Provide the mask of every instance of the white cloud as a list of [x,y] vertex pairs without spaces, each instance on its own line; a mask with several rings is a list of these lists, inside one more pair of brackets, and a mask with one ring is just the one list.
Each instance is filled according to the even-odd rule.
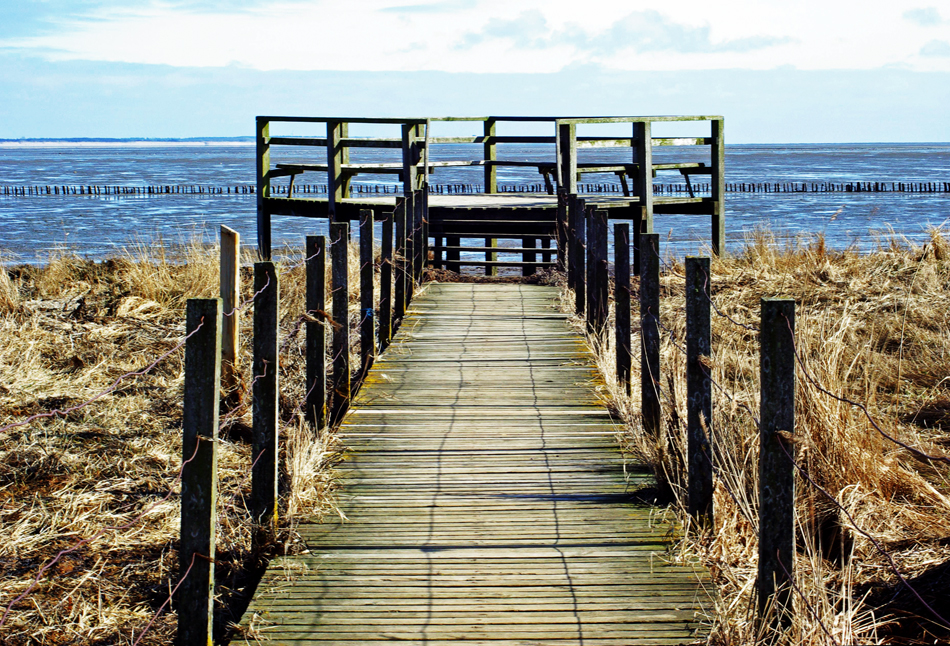
[[921,56],[934,57],[950,57],[950,42],[944,41],[933,40],[923,46],[920,51]]
[[867,0],[858,13],[849,0],[802,0],[794,4],[765,0],[683,0],[660,9],[645,0],[627,0],[621,13],[615,0],[585,0],[582,12],[575,3],[562,0],[343,0],[230,0],[197,4],[172,0],[143,0],[133,4],[101,2],[87,14],[58,21],[55,33],[0,38],[0,47],[36,52],[52,60],[77,59],[206,67],[237,64],[263,70],[437,70],[453,72],[551,72],[586,63],[619,70],[763,69],[790,66],[801,69],[872,69],[890,66],[923,71],[950,71],[950,58],[939,54],[939,43],[950,41],[950,23],[942,18],[950,9],[935,6],[904,10],[888,0]]

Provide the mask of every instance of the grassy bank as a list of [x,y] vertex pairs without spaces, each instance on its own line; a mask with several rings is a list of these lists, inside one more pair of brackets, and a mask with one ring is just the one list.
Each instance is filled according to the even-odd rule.
[[[82,539],[95,539],[62,557],[40,577],[37,587],[13,606],[0,631],[0,643],[9,644],[133,644],[169,594],[178,572],[177,539],[180,521],[177,478],[181,465],[184,311],[187,298],[218,295],[218,251],[196,245],[155,257],[148,244],[99,263],[66,255],[51,258],[45,266],[14,266],[0,275],[0,429],[38,415],[47,415],[3,430],[0,455],[0,614],[31,586],[44,564]],[[283,462],[284,498],[284,531],[268,552],[296,549],[293,522],[298,515],[331,512],[327,467],[333,452],[330,437],[315,438],[300,420],[305,374],[303,325],[304,268],[293,256],[282,264],[280,330],[281,432],[287,440]],[[243,309],[239,381],[222,403],[219,454],[219,521],[216,557],[219,603],[233,606],[251,572],[267,554],[251,551],[252,526],[244,502],[250,491],[251,304]],[[140,644],[168,644],[174,639],[174,608],[160,616]],[[358,254],[351,250],[351,325],[358,318]],[[244,262],[242,298],[251,299],[250,256]],[[221,631],[229,617],[223,612]]]
[[[673,558],[698,558],[709,568],[718,600],[710,618],[711,644],[753,644],[756,634],[754,586],[757,557],[759,364],[758,349],[759,300],[763,297],[791,297],[797,301],[796,344],[802,360],[797,379],[795,443],[801,472],[797,476],[795,622],[784,644],[946,643],[950,632],[925,605],[950,618],[946,592],[950,579],[950,474],[947,463],[921,456],[947,457],[950,438],[950,243],[937,231],[922,248],[890,240],[872,254],[828,250],[821,240],[808,245],[777,245],[768,233],[752,238],[738,254],[712,261],[713,322],[712,376],[715,382],[712,436],[716,446],[715,531],[706,531],[692,523],[685,512],[685,334],[684,267],[676,262],[665,265],[662,281],[664,435],[656,441],[643,435],[639,413],[639,382],[635,372],[632,398],[613,386],[605,396],[626,422],[625,446],[651,465],[659,482],[673,496],[672,510],[686,527],[686,538]],[[609,384],[615,384],[613,333],[592,341]],[[840,400],[845,397],[866,407],[870,417],[860,408]],[[638,340],[634,339],[634,366],[639,366]],[[908,446],[888,440],[881,431]]]

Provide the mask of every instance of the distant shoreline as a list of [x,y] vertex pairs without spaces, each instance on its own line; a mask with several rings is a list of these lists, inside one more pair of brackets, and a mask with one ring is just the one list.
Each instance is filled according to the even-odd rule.
[[38,138],[0,139],[0,147],[52,147],[68,145],[74,147],[128,146],[167,146],[171,145],[192,146],[221,145],[248,146],[255,144],[255,136],[242,136],[240,137],[202,137],[180,138]]

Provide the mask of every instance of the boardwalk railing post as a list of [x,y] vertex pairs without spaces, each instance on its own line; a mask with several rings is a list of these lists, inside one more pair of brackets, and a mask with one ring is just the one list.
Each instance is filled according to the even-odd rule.
[[[566,189],[558,188],[557,195],[557,226],[556,231],[557,261],[557,268],[561,271],[567,272],[568,268],[567,259],[568,253],[567,246],[567,242],[570,238],[569,234],[570,224],[568,218],[568,205],[570,197]],[[568,285],[571,286],[571,279],[568,275]]]
[[406,282],[404,295],[405,297],[405,306],[407,309],[411,301],[414,289],[414,263],[415,253],[414,249],[415,243],[414,229],[415,225],[414,218],[414,207],[415,197],[414,193],[410,192],[405,195],[404,200],[406,229],[405,227],[405,237],[404,250],[405,260]]
[[279,293],[278,276],[273,262],[261,262],[254,265],[254,321],[252,411],[253,447],[252,491],[250,509],[254,521],[260,525],[260,541],[275,537],[277,524],[278,440],[278,323]]
[[[488,262],[496,262],[498,257],[497,251],[485,251],[485,260]],[[497,266],[493,265],[486,265],[484,273],[487,276],[493,276],[497,275]],[[493,248],[497,247],[497,238],[485,238],[485,246]]]
[[423,270],[427,255],[427,241],[424,218],[424,204],[425,194],[421,189],[414,192],[413,207],[414,227],[413,231],[414,235],[413,246],[414,257],[413,272],[413,277],[416,285],[420,284],[422,279]]
[[[532,276],[536,271],[536,265],[530,263],[537,262],[537,255],[535,251],[522,251],[522,260],[524,264],[522,266],[522,276]],[[523,237],[521,240],[522,244],[525,249],[533,249],[537,248],[537,238],[531,237]]]
[[394,212],[385,213],[385,218],[382,222],[382,235],[380,281],[378,343],[380,351],[384,350],[390,343],[392,332],[393,297],[393,236]]
[[760,357],[761,399],[760,403],[759,520],[759,552],[757,585],[759,618],[762,623],[760,634],[766,635],[766,641],[773,641],[769,629],[786,628],[791,624],[792,610],[791,582],[795,549],[794,524],[794,444],[782,434],[795,434],[795,350],[794,340],[795,302],[790,299],[761,299]]
[[686,340],[687,362],[686,366],[688,470],[688,512],[705,526],[713,528],[713,473],[714,457],[712,423],[712,399],[710,369],[702,360],[711,355],[710,259],[702,257],[687,257],[685,266],[686,278]]
[[639,273],[641,265],[640,255],[643,245],[640,234],[648,234],[653,232],[653,200],[652,131],[650,122],[635,122],[633,126],[634,150],[635,155],[634,162],[638,164],[635,185],[639,209],[634,218],[633,244],[634,248],[634,270]]
[[325,427],[327,420],[326,393],[326,262],[327,248],[325,236],[306,236],[306,310],[308,317],[306,325],[306,369],[307,373],[306,392],[306,420],[317,430]]
[[496,160],[496,145],[494,140],[496,133],[496,120],[490,118],[485,120],[483,127],[484,142],[483,142],[484,178],[484,192],[490,194],[497,193],[497,168],[494,163]]
[[269,259],[271,255],[271,215],[266,205],[266,201],[270,196],[270,138],[269,131],[270,121],[263,117],[257,117],[256,122],[256,189],[258,254],[261,259]]
[[395,322],[400,322],[405,316],[407,301],[407,292],[410,288],[408,284],[407,243],[407,203],[405,198],[399,197],[396,201],[396,207],[394,211],[395,251],[395,287],[393,317]]
[[236,311],[240,304],[240,237],[238,232],[223,225],[220,228],[220,292],[224,314],[222,336],[222,386],[229,391],[236,385],[236,375],[239,341],[239,333],[240,313]]
[[375,328],[376,318],[374,304],[374,221],[373,210],[363,208],[360,212],[360,286],[361,314],[360,325],[361,355],[360,380],[364,377],[376,359],[376,332]]
[[186,332],[189,336],[186,343],[182,451],[180,554],[179,576],[184,578],[179,587],[177,643],[181,646],[197,644],[211,646],[212,640],[215,541],[215,518],[217,486],[216,462],[221,364],[222,305],[220,299],[189,299],[187,303]]
[[349,300],[348,277],[348,252],[349,224],[344,222],[330,224],[332,276],[333,332],[332,354],[333,358],[333,367],[331,415],[331,424],[335,425],[340,422],[349,405],[350,391],[349,324],[348,320]]
[[575,302],[575,314],[582,317],[585,313],[586,295],[586,228],[587,224],[585,200],[575,197],[570,201],[573,206],[573,216],[574,246],[571,250],[574,280]]
[[624,392],[629,396],[631,392],[632,353],[631,342],[631,306],[630,271],[629,244],[630,228],[627,223],[616,223],[614,227],[615,306],[615,330],[616,366],[618,382]]
[[641,345],[641,394],[642,416],[644,432],[650,437],[659,438],[661,426],[660,379],[660,351],[659,310],[660,304],[659,281],[659,235],[652,234],[641,234],[640,301]]
[[725,252],[725,189],[724,166],[725,159],[724,136],[724,119],[712,119],[711,130],[712,139],[711,166],[711,183],[712,216],[711,228],[712,250],[714,254],[719,255]]
[[608,230],[607,211],[600,209],[591,209],[589,218],[588,239],[588,309],[587,316],[589,333],[600,335],[603,331],[607,321],[609,290],[608,259]]

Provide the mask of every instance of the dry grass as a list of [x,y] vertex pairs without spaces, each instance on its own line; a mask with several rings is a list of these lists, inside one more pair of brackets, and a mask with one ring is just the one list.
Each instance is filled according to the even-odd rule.
[[[945,617],[950,617],[945,591],[950,573],[950,472],[946,465],[924,460],[881,436],[860,409],[818,392],[799,369],[795,439],[800,466],[837,502],[832,502],[803,477],[797,477],[797,501],[796,620],[783,642],[790,644],[946,643],[950,634],[901,583],[873,542],[855,528],[838,506],[847,511],[861,530],[883,546],[918,593]],[[919,247],[891,238],[872,254],[828,250],[822,241],[781,246],[764,231],[751,238],[740,253],[712,262],[713,301],[736,322],[757,327],[761,297],[792,296],[797,302],[796,344],[809,374],[833,393],[864,403],[885,432],[930,455],[945,456],[950,432],[950,245],[936,230],[929,244]],[[758,415],[759,378],[757,334],[713,313],[713,378],[729,396],[715,389],[713,433],[718,469],[715,496],[716,528],[712,533],[694,525],[685,513],[685,357],[677,345],[684,343],[684,267],[674,262],[664,270],[661,318],[667,331],[661,352],[666,432],[658,441],[643,436],[639,416],[639,384],[634,382],[632,399],[612,385],[608,397],[627,424],[626,447],[652,466],[660,483],[674,495],[674,509],[686,528],[685,553],[701,559],[710,570],[718,598],[710,618],[711,644],[745,645],[755,641],[754,593],[757,553],[758,432],[752,414]],[[613,334],[592,341],[608,384],[615,384]]]
[[[38,420],[4,432],[0,455],[0,612],[30,585],[40,568],[60,550],[104,531],[102,537],[63,557],[24,600],[15,605],[0,633],[3,644],[132,644],[168,594],[178,571],[177,540],[180,521],[176,477],[179,471],[184,349],[179,349],[146,374],[123,381],[115,391],[74,412]],[[184,336],[184,309],[187,298],[218,295],[218,250],[192,243],[173,252],[155,251],[163,246],[145,244],[99,263],[68,255],[53,256],[44,267],[18,266],[0,274],[0,427],[38,413],[75,406],[97,395],[124,374],[141,369],[179,344]],[[289,250],[281,270],[281,432],[284,437],[283,474],[289,492],[283,501],[286,530],[273,550],[294,549],[293,522],[299,517],[332,511],[332,484],[325,468],[333,452],[332,434],[314,435],[299,419],[304,392],[304,335],[301,330],[305,283],[300,254]],[[223,408],[219,464],[218,590],[222,603],[237,595],[260,556],[251,551],[252,527],[243,501],[250,490],[250,343],[252,307],[243,311],[239,382]],[[174,638],[174,610],[161,617],[141,644],[167,644]],[[357,249],[350,248],[351,325],[358,318],[359,265]],[[242,297],[251,297],[251,257],[244,258]],[[107,529],[130,522],[148,509],[142,520],[119,532]]]

